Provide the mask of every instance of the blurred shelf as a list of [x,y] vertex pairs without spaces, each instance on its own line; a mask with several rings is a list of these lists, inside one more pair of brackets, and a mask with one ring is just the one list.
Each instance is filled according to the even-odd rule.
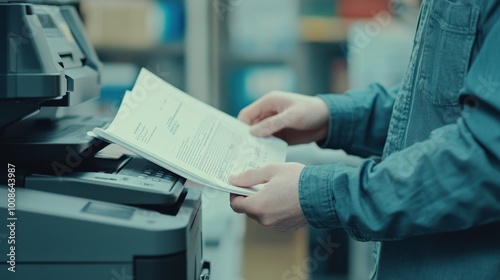
[[348,28],[352,22],[356,21],[356,19],[348,19],[337,17],[302,16],[300,20],[300,37],[302,41],[307,42],[337,43],[345,42],[347,40]]
[[165,43],[162,45],[154,47],[141,49],[124,48],[108,47],[96,47],[96,51],[98,55],[101,59],[108,60],[112,60],[121,58],[125,57],[129,59],[141,59],[149,57],[158,56],[163,56],[167,57],[170,56],[178,58],[184,56],[185,52],[185,47],[183,42],[179,42],[177,43]]
[[272,57],[268,56],[257,56],[253,57],[249,56],[243,56],[235,54],[231,56],[231,61],[227,64],[231,64],[233,66],[237,65],[238,66],[243,66],[269,64],[290,64],[294,63],[294,56],[292,55],[282,56],[283,57],[275,56]]

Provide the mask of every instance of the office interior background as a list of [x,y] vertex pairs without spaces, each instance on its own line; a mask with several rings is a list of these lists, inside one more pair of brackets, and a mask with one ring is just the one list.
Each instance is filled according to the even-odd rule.
[[[387,86],[395,85],[401,80],[410,56],[420,1],[412,0],[181,0],[83,0],[78,7],[84,21],[87,34],[104,65],[100,104],[103,112],[113,114],[118,108],[125,90],[131,89],[139,70],[144,67],[186,92],[234,116],[244,107],[272,89],[312,95],[322,93],[341,94],[349,89],[363,88],[374,82]],[[351,240],[343,230],[320,230],[308,227],[292,232],[279,232],[264,228],[244,216],[232,212],[227,194],[205,189],[203,196],[204,257],[212,263],[212,279],[367,279],[373,266],[371,243],[362,243]],[[290,147],[287,160],[311,164],[321,164],[341,161],[355,166],[361,159],[350,156],[341,151],[321,150],[313,144]]]

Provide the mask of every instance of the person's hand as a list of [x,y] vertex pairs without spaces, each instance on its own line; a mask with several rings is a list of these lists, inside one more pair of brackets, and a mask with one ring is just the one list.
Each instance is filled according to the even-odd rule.
[[318,97],[307,96],[299,94],[276,91],[267,94],[242,110],[238,115],[238,119],[250,125],[252,134],[259,137],[264,137],[272,135],[279,137],[292,145],[322,140],[327,137],[328,129],[329,113],[326,104]]
[[246,197],[232,194],[230,199],[232,209],[238,213],[244,213],[264,226],[280,230],[294,230],[307,224],[300,205],[298,188],[299,178],[304,165],[297,163],[286,163],[282,164],[272,164],[261,168],[249,170],[231,178],[231,183],[237,186],[246,187],[250,187],[259,184],[264,184],[263,188],[253,195]]

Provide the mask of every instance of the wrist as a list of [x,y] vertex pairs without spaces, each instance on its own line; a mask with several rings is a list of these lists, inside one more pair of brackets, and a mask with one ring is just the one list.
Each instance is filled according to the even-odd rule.
[[312,111],[316,113],[318,117],[318,127],[316,141],[322,141],[326,139],[328,135],[329,125],[330,120],[329,115],[329,109],[326,103],[322,98],[318,97],[314,97],[316,100],[315,108]]

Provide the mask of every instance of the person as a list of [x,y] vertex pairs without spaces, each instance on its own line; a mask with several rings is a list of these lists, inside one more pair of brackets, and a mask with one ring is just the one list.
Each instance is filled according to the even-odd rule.
[[351,154],[366,158],[357,168],[339,164],[307,166],[296,163],[273,164],[232,176],[231,183],[244,187],[265,183],[264,189],[248,197],[231,195],[230,202],[235,212],[244,213],[265,226],[283,230],[292,230],[308,224],[318,228],[343,228],[352,238],[363,241],[376,241],[376,266],[372,279],[500,279],[500,1],[454,0],[427,0],[422,3],[410,62],[401,85],[390,90],[375,83],[365,90],[349,91],[345,94],[309,96],[275,91],[266,95],[241,111],[238,118],[251,125],[251,132],[257,136],[276,135],[291,144],[317,142],[320,147],[342,149]]

